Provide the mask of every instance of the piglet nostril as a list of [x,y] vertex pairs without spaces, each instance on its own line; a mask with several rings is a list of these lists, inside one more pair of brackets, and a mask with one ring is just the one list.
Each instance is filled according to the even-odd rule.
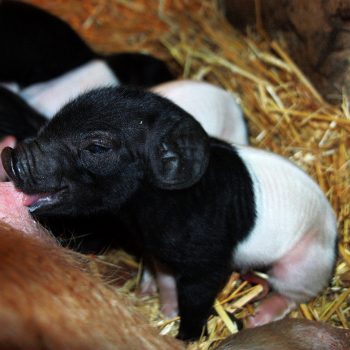
[[11,180],[15,179],[16,175],[14,168],[12,153],[13,155],[13,149],[9,147],[5,147],[1,153],[1,159],[3,167],[8,176]]

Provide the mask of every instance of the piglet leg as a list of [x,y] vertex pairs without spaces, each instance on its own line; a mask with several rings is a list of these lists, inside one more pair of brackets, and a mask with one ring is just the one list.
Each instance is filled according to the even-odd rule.
[[181,319],[179,332],[177,338],[184,340],[193,340],[198,338],[201,334],[214,304],[215,298],[220,290],[224,285],[230,274],[231,270],[219,269],[214,272],[210,271],[210,267],[206,266],[201,266],[196,268],[197,274],[187,273],[192,270],[190,268],[184,269],[181,274],[176,278],[179,304],[179,312]]
[[160,303],[161,307],[161,311],[165,317],[170,318],[176,317],[178,314],[178,302],[177,289],[175,277],[173,273],[167,268],[163,265],[158,262],[155,262],[156,279],[159,290]]
[[284,317],[292,310],[296,307],[296,303],[284,296],[278,293],[271,293],[270,295],[263,299],[257,308],[254,316],[249,316],[245,321],[245,327],[250,328],[263,325],[276,320],[281,319]]
[[255,315],[248,318],[246,322],[247,327],[251,327],[260,326],[269,322],[283,318],[287,314],[297,306],[300,302],[305,302],[316,295],[322,286],[326,286],[331,275],[332,265],[330,262],[335,260],[335,246],[325,240],[321,240],[317,231],[310,231],[309,234],[305,235],[287,254],[274,263],[268,273],[269,277],[269,281],[275,292],[260,301],[260,305],[257,307]]
[[147,266],[144,270],[141,283],[141,288],[140,295],[155,295],[158,286],[160,302],[160,307],[161,311],[166,318],[172,318],[178,316],[178,306],[177,295],[176,282],[175,277],[172,272],[160,263],[155,261],[153,264],[155,273],[155,278]]
[[153,274],[150,269],[146,266],[145,266],[143,270],[140,286],[139,294],[142,296],[152,296],[156,294],[157,290],[157,284]]

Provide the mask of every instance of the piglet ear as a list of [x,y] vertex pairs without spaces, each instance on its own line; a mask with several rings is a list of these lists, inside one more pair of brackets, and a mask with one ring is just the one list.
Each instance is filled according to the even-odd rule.
[[203,175],[207,167],[209,160],[209,138],[199,123],[190,117],[183,118],[173,118],[170,123],[168,118],[162,118],[154,128],[148,143],[148,150],[150,169],[150,179],[153,184],[159,188],[170,190],[188,188],[197,182]]

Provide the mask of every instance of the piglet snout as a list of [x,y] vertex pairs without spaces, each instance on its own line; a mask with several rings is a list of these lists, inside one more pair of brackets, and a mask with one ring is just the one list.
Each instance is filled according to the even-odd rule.
[[13,163],[13,159],[12,155],[13,153],[13,149],[9,147],[5,147],[1,153],[1,159],[3,167],[5,171],[9,178],[13,179],[15,177],[15,173]]
[[[38,167],[41,172],[44,167],[43,163],[41,160],[35,163],[36,158],[34,157],[34,153],[35,154],[40,156],[42,152],[38,151],[38,147],[34,147],[31,145],[20,143],[15,148],[5,147],[1,153],[1,159],[3,168],[10,180],[14,183],[16,187],[21,187],[24,192],[30,193],[31,188],[30,188],[33,182],[33,174],[36,173],[37,167],[37,163],[41,166]],[[50,168],[48,165],[47,169],[47,173],[49,174]]]
[[[17,142],[16,138],[13,136],[9,135],[4,137],[3,137],[0,142],[0,154],[3,149],[7,148],[11,149],[14,148]],[[2,162],[0,160],[0,182],[2,181],[6,181],[7,175],[3,166]]]

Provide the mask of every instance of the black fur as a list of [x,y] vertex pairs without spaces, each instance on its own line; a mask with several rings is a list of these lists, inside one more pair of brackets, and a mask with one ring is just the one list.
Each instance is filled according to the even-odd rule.
[[94,58],[94,54],[90,49],[72,29],[70,26],[58,18],[36,7],[23,3],[15,1],[3,1],[0,5],[0,43],[1,47],[0,64],[0,81],[15,81],[21,85],[26,86],[38,82],[45,81],[58,76],[85,63]]
[[103,57],[109,66],[123,85],[136,86],[148,87],[175,79],[173,75],[162,61],[150,55],[134,53],[125,53],[109,55]]
[[18,141],[22,141],[27,138],[36,136],[38,131],[47,121],[44,117],[31,108],[27,103],[14,93],[0,86],[0,138],[10,135],[15,136]]
[[151,86],[174,78],[163,61],[151,56],[134,53],[125,53],[105,56],[94,53],[89,47],[73,30],[67,23],[51,14],[31,5],[11,0],[0,1],[0,45],[1,49],[0,60],[0,81],[7,82],[16,82],[23,87],[55,78],[95,58],[104,58],[114,71],[122,84],[128,84],[144,86]]
[[5,149],[2,154],[4,166],[10,177],[20,189],[27,193],[52,193],[51,199],[33,203],[31,210],[38,215],[90,215],[96,213],[114,213],[126,226],[133,236],[142,246],[145,253],[169,267],[175,274],[177,284],[181,321],[179,337],[183,339],[193,339],[199,336],[209,314],[215,298],[232,270],[232,257],[235,246],[248,235],[255,223],[255,207],[252,181],[244,164],[233,147],[224,142],[208,137],[200,125],[187,113],[166,99],[148,92],[127,88],[105,88],[87,93],[64,107],[42,131],[32,143],[19,145],[15,150]]
[[[102,226],[118,228],[118,232],[124,232],[120,222],[110,215],[104,215],[91,218],[52,218],[38,217],[39,222],[46,227],[60,240],[61,244],[69,247],[84,253],[99,253],[110,246],[123,248],[133,252],[132,247],[123,240],[111,237],[111,233],[107,230],[100,231]],[[15,136],[18,142],[24,141],[35,137],[41,127],[47,123],[47,119],[38,113],[16,94],[9,90],[0,86],[0,140],[9,135]]]

